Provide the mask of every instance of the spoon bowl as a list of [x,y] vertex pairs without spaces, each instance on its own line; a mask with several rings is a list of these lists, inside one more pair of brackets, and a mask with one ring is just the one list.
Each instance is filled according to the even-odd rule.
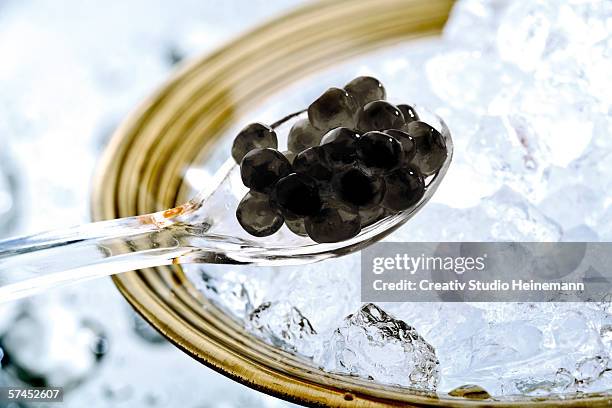
[[[451,163],[453,152],[453,143],[449,129],[441,118],[421,107],[417,107],[421,120],[438,130],[443,136],[447,150],[447,156],[441,168],[435,173],[425,179],[426,188],[423,197],[410,209],[389,216],[365,228],[356,236],[347,240],[333,243],[315,243],[309,238],[295,235],[285,225],[273,235],[262,238],[254,238],[244,231],[237,221],[234,212],[240,200],[248,190],[241,181],[240,169],[230,157],[215,174],[209,188],[201,192],[184,206],[176,208],[184,214],[180,221],[192,225],[201,225],[206,231],[206,236],[214,236],[225,242],[219,253],[220,257],[211,259],[206,251],[196,251],[188,255],[190,263],[230,263],[264,265],[294,265],[314,262],[351,253],[383,238],[398,228],[411,218],[430,200],[442,181]],[[307,116],[305,112],[298,112],[272,125],[281,142],[285,141],[292,123]],[[180,263],[186,263],[187,256],[182,258]],[[207,243],[203,242],[200,248],[205,248]]]

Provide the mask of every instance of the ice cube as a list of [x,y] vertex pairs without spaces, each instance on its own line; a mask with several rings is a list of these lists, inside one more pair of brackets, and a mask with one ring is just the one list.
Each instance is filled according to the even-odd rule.
[[[447,104],[457,109],[464,109],[468,107],[471,112],[479,114],[488,112],[491,105],[495,100],[497,104],[502,103],[497,99],[503,96],[510,98],[518,88],[521,82],[519,73],[512,74],[512,68],[494,56],[484,54],[480,51],[466,50],[459,50],[455,51],[447,51],[436,56],[427,61],[425,68],[430,86],[437,96]],[[499,90],[504,90],[503,95]],[[478,75],[473,74],[478,71]]]
[[523,141],[534,147],[535,152],[541,166],[551,165],[566,166],[586,152],[594,132],[594,116],[591,111],[590,100],[586,100],[582,92],[574,87],[561,88],[538,81],[535,85],[523,87],[516,97],[514,109],[509,117],[513,126],[521,133]]
[[[445,357],[440,350],[469,338],[476,331],[486,325],[482,310],[468,303],[424,302],[395,302],[391,303],[378,304],[398,319],[409,322],[421,335],[427,338],[429,343],[434,347],[441,363],[441,369],[444,369],[443,361]],[[453,337],[445,336],[447,332],[453,332]]]
[[262,285],[275,273],[268,268],[262,268],[258,269],[259,279],[250,279],[248,272],[233,270],[212,265],[208,265],[204,267],[200,266],[187,266],[185,269],[198,289],[204,293],[207,297],[220,306],[226,309],[239,318],[243,318],[249,314],[261,301],[263,297],[263,290]]
[[317,333],[309,321],[298,309],[287,302],[264,302],[251,312],[246,320],[246,326],[249,331],[257,334],[274,345],[289,351],[299,351],[301,355],[312,356],[313,352],[312,349],[315,344],[313,338]]
[[[539,206],[543,204],[549,195],[560,194],[561,190],[569,195],[569,200],[564,199],[559,202],[560,206],[565,208],[564,202],[568,202],[567,208],[573,208],[575,204],[579,210],[579,215],[583,215],[583,223],[599,232],[602,228],[601,217],[605,216],[605,209],[612,203],[612,199],[601,192],[612,188],[612,146],[606,147],[597,142],[592,142],[589,151],[566,167],[552,166],[546,170],[546,191]],[[571,190],[572,186],[577,186],[578,190],[574,194]],[[580,193],[585,193],[587,197],[580,197]]]
[[588,308],[583,308],[580,310],[571,310],[568,305],[564,305],[551,320],[547,329],[550,334],[548,342],[547,340],[548,347],[554,346],[558,353],[565,353],[566,364],[566,368],[570,368],[577,363],[578,360],[587,353],[592,356],[598,355],[603,349],[599,331],[592,327]]
[[331,259],[324,262],[296,267],[283,267],[282,272],[277,275],[274,280],[266,284],[270,289],[265,298],[266,301],[279,301],[288,300],[306,316],[319,333],[331,332],[337,328],[338,323],[348,314],[355,310],[361,305],[360,298],[360,254],[352,254],[336,259]]
[[[558,394],[568,392],[568,389],[573,385],[575,380],[571,373],[565,369],[562,368],[552,375],[534,376],[530,376],[523,379],[518,379],[513,384],[517,391],[524,395],[535,396],[543,396],[551,394]],[[507,390],[511,392],[512,388]]]
[[543,64],[538,67],[539,74],[543,74],[552,79],[557,86],[567,86],[578,87],[582,90],[582,94],[599,99],[603,106],[610,106],[610,91],[612,83],[609,73],[612,68],[612,60],[609,53],[611,43],[610,30],[607,22],[612,16],[612,5],[608,2],[603,2],[595,0],[588,0],[571,3],[561,3],[557,5],[557,17],[550,32],[545,51]]
[[538,196],[537,186],[541,184],[543,173],[543,167],[540,163],[538,145],[529,141],[525,136],[522,128],[517,128],[513,122],[506,116],[482,116],[478,122],[478,127],[471,138],[467,150],[467,154],[471,158],[470,163],[476,171],[491,180],[495,180],[499,183],[504,183],[521,193],[530,196]]
[[455,3],[449,20],[445,26],[444,31],[444,37],[450,42],[459,46],[477,47],[482,50],[489,51],[495,48],[495,37],[490,33],[494,33],[497,28],[498,22],[503,14],[508,2],[505,0],[465,0]]
[[501,17],[497,34],[497,48],[502,58],[516,65],[526,71],[530,71],[537,67],[545,50],[552,24],[556,17],[556,8],[549,2],[527,2],[517,1],[510,4]]
[[357,312],[346,317],[342,324],[332,335],[318,361],[328,370],[372,379],[378,382],[405,386],[420,389],[435,390],[439,380],[439,364],[434,348],[412,327],[401,320],[397,320],[371,302],[362,306]]
[[[483,310],[466,303],[426,302],[406,302],[404,303],[386,303],[382,305],[386,311],[390,312],[397,318],[408,322],[434,347],[439,363],[441,381],[438,385],[438,389],[447,390],[459,385],[466,384],[460,380],[447,382],[444,380],[452,374],[456,367],[462,367],[466,365],[466,361],[470,356],[453,352],[455,346],[468,340],[474,333],[487,325],[487,321],[483,317]],[[454,333],[450,337],[448,333]]]
[[537,207],[547,216],[555,220],[560,226],[566,230],[570,230],[581,225],[588,225],[596,227],[596,219],[603,213],[605,197],[588,186],[580,184],[569,184],[547,196]]
[[389,240],[411,242],[448,241],[558,241],[562,235],[562,230],[555,222],[544,215],[521,195],[505,186],[493,195],[483,199],[479,205],[465,209],[455,209],[443,205],[431,204],[426,207],[409,222],[389,237]]
[[471,338],[450,346],[443,352],[452,357],[452,364],[443,369],[443,384],[448,387],[461,381],[475,383],[483,387],[493,395],[516,394],[517,390],[513,381],[547,377],[558,369],[559,360],[545,355],[545,333],[534,324],[526,320],[491,321],[488,326],[476,331]]
[[[469,356],[465,370],[491,370],[495,371],[495,367],[509,363],[525,360],[538,354],[543,342],[543,333],[536,327],[525,321],[511,321],[513,322],[492,324],[478,331],[468,340],[457,346],[456,352]],[[461,367],[456,366],[456,370]]]
[[589,384],[595,381],[607,370],[610,363],[609,359],[607,357],[595,356],[582,359],[577,363],[575,372],[574,373],[576,380],[580,384]]
[[511,189],[504,187],[494,195],[484,200],[481,206],[485,213],[491,226],[491,236],[496,240],[505,241],[542,241],[547,242],[560,240],[561,234],[561,229],[554,221],[548,218],[521,196]]

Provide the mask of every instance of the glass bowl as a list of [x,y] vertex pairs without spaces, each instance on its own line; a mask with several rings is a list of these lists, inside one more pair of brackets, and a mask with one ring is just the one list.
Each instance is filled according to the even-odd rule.
[[[440,33],[448,17],[452,4],[451,0],[342,0],[309,4],[252,30],[209,55],[185,65],[133,112],[116,131],[101,161],[94,184],[92,210],[95,221],[148,213],[173,207],[190,199],[193,185],[187,181],[190,169],[213,168],[217,159],[228,155],[227,135],[249,122],[248,117],[272,96],[299,84],[306,76],[355,56],[374,51],[386,46]],[[201,294],[187,278],[179,266],[142,270],[116,275],[113,279],[120,291],[143,317],[179,348],[207,366],[245,385],[289,401],[312,406],[363,407],[392,406],[472,406],[477,405],[522,406],[537,403],[544,406],[585,406],[608,405],[609,397],[602,395],[581,395],[577,398],[534,398],[478,400],[417,391],[374,383],[364,379],[324,372],[305,359],[269,345],[244,330],[243,326]],[[250,119],[273,121],[281,116],[265,118],[270,112],[260,112]],[[288,105],[285,113],[305,107]]]

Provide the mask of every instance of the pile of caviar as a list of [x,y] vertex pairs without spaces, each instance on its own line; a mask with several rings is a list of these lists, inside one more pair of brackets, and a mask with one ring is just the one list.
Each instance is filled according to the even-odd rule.
[[239,163],[242,181],[250,190],[238,205],[236,215],[240,224],[249,234],[259,237],[271,235],[285,224],[295,234],[308,237],[319,243],[339,242],[354,237],[364,228],[388,216],[410,208],[419,202],[425,191],[424,178],[437,172],[448,156],[444,139],[438,131],[420,120],[416,111],[409,104],[394,105],[386,101],[386,91],[381,82],[372,77],[362,76],[351,81],[343,88],[330,88],[308,107],[308,117],[297,121],[290,130],[288,137],[288,151],[279,152],[276,132],[270,127],[258,122],[248,125],[236,136],[232,148],[232,157]]

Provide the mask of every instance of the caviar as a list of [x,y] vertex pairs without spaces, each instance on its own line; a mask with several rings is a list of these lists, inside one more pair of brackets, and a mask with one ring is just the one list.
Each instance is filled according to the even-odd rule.
[[280,208],[286,218],[293,219],[316,214],[320,210],[322,203],[318,187],[314,179],[309,176],[293,173],[279,180],[274,187],[271,198],[272,202]]
[[342,126],[349,127],[353,127],[354,123],[353,117],[356,110],[356,103],[346,90],[337,88],[330,88],[314,102],[308,107],[308,118],[310,123],[317,129],[324,131]]
[[293,167],[295,172],[309,176],[319,181],[327,181],[331,180],[333,173],[332,169],[327,160],[326,153],[321,146],[316,146],[307,149],[299,153],[294,160]]
[[402,143],[397,138],[390,134],[375,131],[367,133],[360,138],[357,143],[357,155],[360,161],[373,173],[379,174],[386,173],[400,166],[404,155]]
[[294,234],[302,236],[308,236],[305,225],[305,219],[303,218],[296,218],[294,219],[285,219],[285,224]]
[[376,206],[374,207],[360,210],[359,213],[362,228],[373,224],[381,220],[387,216],[393,214],[392,212],[388,210],[381,206]]
[[367,76],[362,76],[356,78],[345,85],[344,89],[350,94],[360,107],[362,107],[368,103],[379,100],[384,100],[386,97],[386,91],[383,85],[375,78]]
[[389,216],[412,208],[420,202],[426,190],[425,178],[438,172],[448,156],[444,138],[436,129],[421,121],[414,107],[405,104],[395,105],[385,101],[386,91],[382,84],[374,77],[357,77],[342,88],[330,88],[308,107],[308,118],[297,120],[289,132],[287,151],[279,153],[276,133],[272,128],[260,123],[249,124],[237,136],[232,147],[232,156],[241,166],[242,183],[251,189],[238,205],[236,213],[239,223],[249,234],[259,237],[273,234],[284,225],[296,235],[307,236],[318,243],[331,243],[346,240],[356,236],[363,229]]
[[244,156],[250,151],[256,148],[271,148],[275,149],[278,147],[277,136],[273,129],[266,125],[259,123],[251,123],[241,130],[234,140],[231,152],[232,156],[237,163],[240,164]]
[[390,129],[383,132],[395,138],[401,143],[402,147],[402,161],[405,163],[409,163],[413,158],[416,154],[416,144],[413,137],[409,134],[403,131],[394,129]]
[[247,153],[242,160],[240,167],[242,180],[244,185],[256,191],[263,192],[269,192],[277,181],[291,173],[291,165],[287,158],[281,153],[276,150],[269,148],[258,148]]
[[405,104],[399,104],[401,105],[397,105],[397,107],[403,115],[405,122],[408,123],[419,120],[419,117],[415,110],[412,106]]
[[370,208],[380,203],[383,197],[385,190],[385,183],[383,179],[370,174],[362,169],[355,167],[347,170],[336,175],[332,183],[333,189],[338,199],[346,204],[360,208]]
[[324,207],[315,215],[306,218],[305,223],[306,233],[315,241],[321,243],[330,243],[337,242],[349,239],[357,235],[361,229],[361,224],[359,214],[356,210],[345,206],[339,206],[337,207]]
[[250,191],[241,201],[238,206],[236,212],[236,216],[241,226],[250,234],[259,237],[267,236],[272,234],[279,230],[283,225],[284,219],[279,210],[270,204],[268,196],[259,192]]
[[418,202],[423,196],[425,191],[425,187],[423,178],[419,171],[413,167],[404,167],[393,172],[385,177],[385,182],[387,187],[385,196],[382,205],[386,208],[392,211],[400,211],[408,209]]
[[433,174],[439,170],[446,159],[447,153],[446,145],[442,136],[438,131],[426,123],[419,121],[410,122],[406,127],[406,132],[413,138],[416,145],[416,153],[412,161],[424,175],[429,175]]
[[287,150],[288,151],[283,151],[282,153],[289,162],[291,164],[293,164],[297,154],[291,151]]
[[389,129],[400,129],[405,123],[404,117],[401,111],[395,106],[390,103],[383,100],[369,102],[358,112],[357,119],[357,128],[363,132],[374,131],[381,131]]
[[304,118],[297,121],[292,127],[289,133],[287,145],[288,145],[288,150],[297,154],[310,147],[318,146],[323,135],[323,132],[313,127],[308,119]]
[[329,165],[335,168],[338,168],[355,163],[357,156],[357,142],[360,137],[358,133],[350,129],[344,127],[340,127],[330,131],[322,138],[321,143],[322,150],[325,152],[325,156]]

